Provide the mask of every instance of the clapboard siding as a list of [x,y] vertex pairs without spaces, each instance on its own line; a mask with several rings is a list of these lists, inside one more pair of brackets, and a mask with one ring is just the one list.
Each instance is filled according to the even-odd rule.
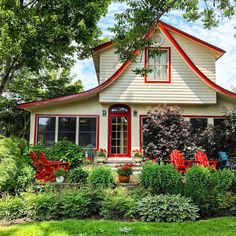
[[[151,83],[145,83],[143,77],[134,73],[133,70],[144,67],[144,53],[140,53],[139,58],[127,68],[119,78],[113,83],[101,92],[99,96],[100,102],[109,103],[107,102],[117,103],[123,103],[127,102],[132,103],[148,103],[152,104],[159,103],[184,104],[216,104],[216,92],[205,84],[189,67],[166,37],[163,47],[171,47],[171,84]],[[191,42],[191,45],[183,47],[194,63],[198,63],[198,68],[208,75],[207,76],[214,81],[215,77],[214,70],[215,66],[214,63],[214,55],[207,49],[200,47]],[[114,49],[111,48],[100,55],[100,81],[102,82],[109,78],[119,67],[118,56],[114,53]],[[185,42],[185,39],[177,38],[178,42],[182,47]],[[191,51],[186,49],[191,46]]]

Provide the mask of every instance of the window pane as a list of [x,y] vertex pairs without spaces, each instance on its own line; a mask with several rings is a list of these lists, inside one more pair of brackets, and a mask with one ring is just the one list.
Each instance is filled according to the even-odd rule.
[[220,128],[223,128],[224,126],[225,119],[223,118],[214,118],[214,126],[216,126]]
[[203,129],[207,127],[207,118],[190,118],[191,127],[193,131],[196,131],[198,129]]
[[74,117],[60,117],[59,120],[58,135],[58,139],[59,141],[64,139],[65,138],[69,140],[70,141],[75,143],[76,131],[76,118]]
[[38,142],[44,145],[49,146],[53,145],[55,142],[55,128],[56,118],[54,117],[40,117],[38,118],[37,137],[37,142]]
[[168,51],[166,50],[162,50],[158,52],[153,51],[155,50],[150,49],[148,52],[148,69],[150,69],[153,71],[148,73],[148,80],[153,81],[167,81],[168,79]]
[[83,147],[84,147],[90,144],[94,146],[92,147],[96,147],[96,118],[79,118],[79,145]]

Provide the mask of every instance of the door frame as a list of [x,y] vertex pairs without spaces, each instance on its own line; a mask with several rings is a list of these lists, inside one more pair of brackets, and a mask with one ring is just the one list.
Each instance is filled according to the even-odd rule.
[[[114,158],[115,157],[131,157],[131,111],[130,107],[124,104],[117,104],[110,106],[108,112],[108,157]],[[127,140],[128,138],[127,142],[128,150],[127,154],[112,154],[111,149],[111,145],[112,129],[111,118],[115,116],[116,117],[121,117],[123,116],[127,117],[128,124],[127,127],[127,133],[128,131]],[[124,107],[129,110],[128,111],[127,113],[123,112],[112,112],[111,109],[117,107]]]

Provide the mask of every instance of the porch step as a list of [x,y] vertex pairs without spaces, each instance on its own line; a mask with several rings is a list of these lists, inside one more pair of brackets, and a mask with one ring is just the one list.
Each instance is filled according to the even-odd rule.
[[118,166],[124,164],[132,164],[133,166],[133,174],[139,174],[141,173],[141,169],[142,169],[140,164],[137,165],[134,161],[133,158],[109,158],[103,163],[106,165],[110,167],[114,170],[116,170],[116,166]]

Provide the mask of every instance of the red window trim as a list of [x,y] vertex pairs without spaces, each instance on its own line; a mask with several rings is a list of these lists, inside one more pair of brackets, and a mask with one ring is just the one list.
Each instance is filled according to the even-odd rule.
[[[171,83],[171,48],[169,47],[162,47],[158,49],[160,50],[167,51],[168,59],[167,77],[168,80],[164,81],[158,81],[148,80],[148,75],[145,75],[145,83],[157,83],[164,84]],[[156,47],[148,47],[146,48],[145,49],[145,57],[144,61],[145,65],[144,66],[146,70],[148,67],[148,50],[154,48],[158,48]]]
[[[139,115],[139,143],[140,151],[142,151],[143,139],[142,130],[142,126],[143,118],[147,117],[147,115]],[[184,118],[216,118],[223,119],[226,117],[224,116],[208,116],[204,115],[200,116],[192,115],[183,115]]]
[[77,115],[79,114],[74,115],[60,114],[35,114],[35,119],[34,136],[34,145],[37,144],[37,135],[38,121],[38,117],[78,117],[87,118],[85,117],[91,118],[95,118],[97,119],[96,126],[97,133],[96,134],[96,145],[95,150],[97,150],[99,149],[100,135],[100,115],[82,115]]

